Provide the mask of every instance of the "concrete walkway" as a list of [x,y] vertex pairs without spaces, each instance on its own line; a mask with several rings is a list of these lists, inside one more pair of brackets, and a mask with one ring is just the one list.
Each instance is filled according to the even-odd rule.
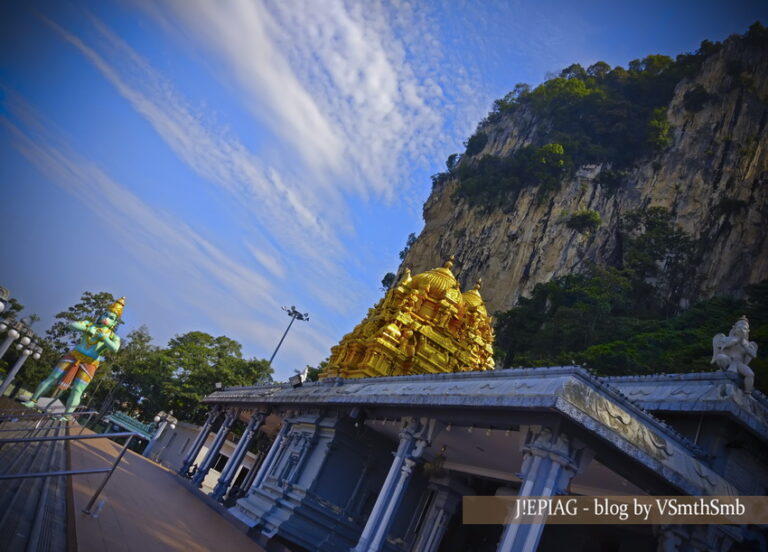
[[[129,450],[108,483],[94,509],[96,516],[84,515],[82,510],[105,475],[101,474],[75,476],[71,478],[74,499],[72,513],[76,529],[77,549],[82,552],[139,552],[172,551],[194,552],[215,551],[240,552],[259,552],[264,550],[203,502],[190,493],[169,470]],[[70,449],[71,469],[84,469],[110,466],[122,446],[108,439],[94,439],[85,441],[72,441]],[[80,428],[76,425],[72,432],[77,434]],[[103,507],[99,511],[98,503],[104,501]]]

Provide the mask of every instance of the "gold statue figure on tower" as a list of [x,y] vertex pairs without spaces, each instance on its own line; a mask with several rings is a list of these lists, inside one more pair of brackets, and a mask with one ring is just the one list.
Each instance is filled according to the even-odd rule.
[[488,316],[480,291],[480,282],[463,294],[452,271],[453,261],[452,256],[444,265],[412,277],[409,269],[405,269],[403,276],[369,312],[367,317],[331,349],[331,356],[327,366],[319,378],[334,377],[352,378],[465,371],[487,370],[494,368],[492,318]]

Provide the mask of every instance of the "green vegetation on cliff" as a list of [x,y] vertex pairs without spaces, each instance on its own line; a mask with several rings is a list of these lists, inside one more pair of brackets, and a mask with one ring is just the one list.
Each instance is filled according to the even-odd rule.
[[[688,267],[695,261],[693,241],[672,222],[670,214],[662,209],[655,208],[630,212],[622,220],[620,263],[615,267],[593,266],[582,273],[569,275],[537,285],[529,298],[521,298],[513,309],[497,314],[496,333],[497,352],[503,367],[555,365],[575,363],[585,365],[603,375],[707,371],[712,354],[711,339],[718,332],[727,332],[738,317],[746,313],[751,323],[751,337],[763,352],[768,346],[768,280],[748,287],[746,299],[716,297],[700,302],[681,313],[680,299],[688,279]],[[751,363],[762,391],[768,390],[768,359],[763,354]]]
[[[575,63],[534,89],[524,84],[518,84],[513,91],[495,102],[492,111],[480,124],[476,133],[465,142],[466,150],[459,161],[454,153],[447,164],[449,171],[433,176],[433,182],[440,182],[452,176],[459,180],[456,195],[473,205],[489,208],[502,206],[522,188],[536,186],[543,197],[556,190],[561,182],[580,166],[592,164],[610,164],[610,172],[603,184],[616,184],[624,172],[634,166],[637,161],[664,149],[672,143],[672,129],[667,118],[667,108],[674,94],[675,88],[682,79],[696,75],[703,61],[724,46],[705,40],[695,53],[677,55],[676,60],[664,55],[652,55],[630,62],[627,68],[610,66],[602,61],[585,68]],[[478,157],[488,142],[494,126],[506,116],[534,117],[537,123],[532,142],[502,157],[486,155]],[[699,110],[714,97],[700,86],[685,94],[684,107],[692,113]],[[727,40],[764,45],[768,40],[768,30],[756,22],[744,36],[734,36]]]

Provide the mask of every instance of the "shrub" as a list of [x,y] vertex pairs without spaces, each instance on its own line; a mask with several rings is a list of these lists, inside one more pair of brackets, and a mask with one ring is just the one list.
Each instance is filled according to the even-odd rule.
[[591,210],[582,210],[571,214],[566,223],[568,227],[580,233],[592,233],[599,227],[602,222],[602,220],[598,212]]
[[488,138],[487,134],[480,132],[478,132],[471,137],[465,142],[466,150],[464,155],[468,157],[473,156],[482,151],[487,142]]

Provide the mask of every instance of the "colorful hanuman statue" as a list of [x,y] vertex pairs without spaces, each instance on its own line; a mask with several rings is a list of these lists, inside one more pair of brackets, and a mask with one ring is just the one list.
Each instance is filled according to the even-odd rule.
[[23,403],[26,407],[34,407],[38,399],[54,385],[58,385],[54,395],[71,388],[66,407],[65,415],[73,412],[80,403],[82,394],[92,379],[101,361],[104,360],[103,353],[117,352],[120,346],[120,339],[113,331],[118,323],[125,304],[125,298],[121,297],[101,314],[95,323],[88,320],[79,321],[70,323],[69,327],[82,333],[82,337],[76,347],[59,359],[50,375],[38,385],[30,400]]

